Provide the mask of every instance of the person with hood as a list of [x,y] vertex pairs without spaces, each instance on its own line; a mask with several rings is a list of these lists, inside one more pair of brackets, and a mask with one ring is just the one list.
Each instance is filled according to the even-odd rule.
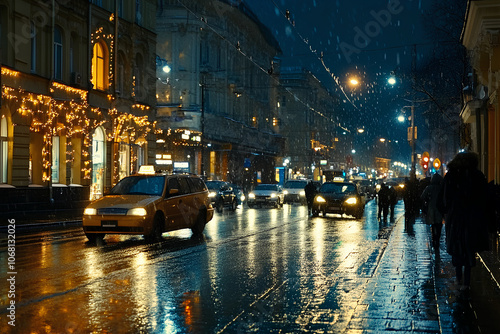
[[441,190],[441,186],[443,179],[437,172],[432,177],[430,183],[424,190],[421,196],[421,199],[424,204],[426,214],[425,219],[427,224],[431,226],[431,235],[432,245],[438,255],[443,221],[443,216],[438,209],[438,197]]
[[438,207],[445,218],[446,248],[452,259],[452,263],[456,270],[456,277],[459,284],[464,284],[461,288],[469,289],[471,280],[471,268],[476,264],[475,253],[488,249],[488,219],[491,215],[487,193],[487,182],[485,176],[478,168],[478,156],[474,153],[458,153],[448,165],[448,173],[444,176],[443,185],[438,200]]

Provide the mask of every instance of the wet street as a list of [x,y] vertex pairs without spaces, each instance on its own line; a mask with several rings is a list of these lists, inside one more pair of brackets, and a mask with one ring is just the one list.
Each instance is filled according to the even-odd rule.
[[[403,224],[394,224],[403,216],[402,203],[398,204],[395,220],[382,224],[376,220],[376,204],[373,200],[367,204],[365,215],[361,220],[337,216],[309,218],[305,206],[286,205],[281,209],[239,207],[236,212],[224,211],[209,222],[201,239],[192,239],[190,229],[164,234],[161,243],[146,243],[142,237],[108,235],[102,245],[89,244],[80,227],[74,227],[49,231],[18,232],[16,247],[16,327],[1,325],[1,331],[8,333],[231,333],[366,332],[387,330],[432,333],[462,331],[453,324],[454,306],[445,299],[442,304],[449,304],[449,323],[444,323],[439,314],[447,311],[437,308],[432,261],[426,240],[417,240],[424,249],[403,249],[388,246],[389,234],[406,235]],[[5,318],[8,303],[7,294],[2,293],[0,314]],[[7,263],[7,252],[2,248],[0,262]],[[8,275],[2,270],[1,279],[5,283]],[[403,241],[395,244],[413,248]],[[418,261],[408,262],[409,257],[416,257]],[[427,228],[422,223],[416,228]]]

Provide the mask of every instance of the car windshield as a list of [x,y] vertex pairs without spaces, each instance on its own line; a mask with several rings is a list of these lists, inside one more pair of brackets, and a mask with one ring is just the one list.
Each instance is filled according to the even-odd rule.
[[162,195],[165,183],[165,175],[160,175],[158,176],[133,176],[127,177],[118,182],[118,184],[113,187],[110,192],[110,195],[143,195],[160,196]]
[[269,185],[263,184],[265,185],[260,185],[256,186],[255,190],[266,190],[277,191],[277,186],[275,185]]
[[207,188],[211,190],[217,190],[221,188],[225,183],[226,182],[218,181],[207,181],[206,184]]
[[285,183],[284,188],[295,189],[303,189],[307,185],[307,181],[289,181]]
[[352,184],[340,183],[326,183],[321,186],[320,191],[322,193],[335,193],[339,194],[346,193],[351,193],[355,192],[356,187]]

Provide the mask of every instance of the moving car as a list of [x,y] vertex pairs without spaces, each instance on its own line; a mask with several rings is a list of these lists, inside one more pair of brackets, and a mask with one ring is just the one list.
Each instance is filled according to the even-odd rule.
[[244,194],[243,188],[238,185],[234,184],[229,184],[233,189],[234,192],[236,196],[238,205],[240,205],[244,203],[246,199],[245,192]]
[[221,213],[224,207],[228,207],[233,211],[237,209],[238,203],[237,195],[235,191],[231,185],[226,182],[222,181],[206,181],[207,188],[209,189],[209,196],[213,205],[214,205],[217,212]]
[[359,193],[358,189],[354,183],[346,182],[325,182],[320,188],[318,193],[315,197],[312,208],[313,216],[318,216],[320,211],[324,217],[328,213],[344,214],[353,216],[358,219],[362,217],[364,213],[365,201],[364,197]]
[[261,184],[257,185],[253,191],[249,193],[247,203],[250,208],[256,205],[272,205],[277,208],[282,207],[284,202],[284,195],[281,186],[277,184]]
[[308,180],[292,180],[285,182],[283,187],[284,199],[284,203],[298,202],[302,204],[307,204],[306,200],[305,193],[304,189],[307,184]]
[[143,235],[150,240],[159,240],[163,232],[186,228],[190,228],[194,234],[201,234],[205,226],[213,217],[213,211],[206,186],[202,179],[196,176],[188,175],[172,175],[156,174],[138,174],[123,178],[112,188],[109,194],[91,203],[85,208],[83,216],[83,229],[89,241],[95,241],[99,238],[103,238],[107,234],[134,234]]

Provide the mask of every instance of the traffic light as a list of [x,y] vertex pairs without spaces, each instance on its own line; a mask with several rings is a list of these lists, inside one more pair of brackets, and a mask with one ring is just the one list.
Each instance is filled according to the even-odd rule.
[[439,159],[437,157],[435,160],[434,158],[433,165],[433,166],[436,171],[439,170],[440,166],[441,168],[441,163]]
[[421,161],[421,165],[424,172],[428,171],[430,159],[429,154],[428,152],[424,152],[422,155]]

